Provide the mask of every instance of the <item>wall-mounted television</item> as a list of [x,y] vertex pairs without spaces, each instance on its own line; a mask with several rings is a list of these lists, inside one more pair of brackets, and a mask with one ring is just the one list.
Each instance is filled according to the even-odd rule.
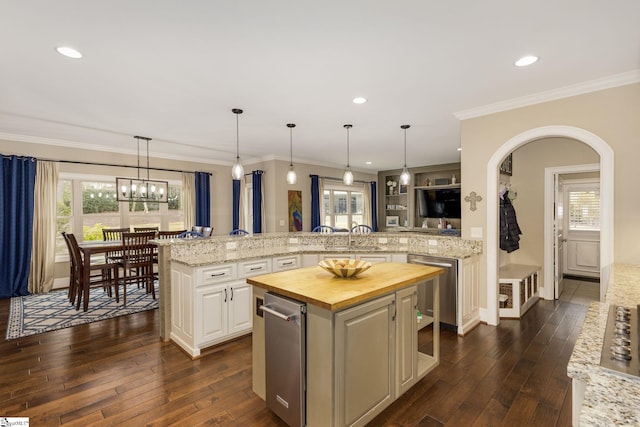
[[460,188],[452,189],[416,189],[416,205],[418,209],[418,216],[424,218],[461,218],[461,203]]

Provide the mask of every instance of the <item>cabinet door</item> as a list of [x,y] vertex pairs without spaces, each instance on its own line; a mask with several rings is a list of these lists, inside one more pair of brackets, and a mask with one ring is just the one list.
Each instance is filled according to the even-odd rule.
[[417,286],[412,286],[396,292],[396,303],[397,307],[396,324],[396,346],[397,350],[396,361],[396,399],[414,384],[417,379],[418,342],[417,337],[417,317],[416,313],[417,305]]
[[171,273],[172,286],[171,293],[171,310],[172,332],[179,336],[188,343],[192,343],[193,339],[193,293],[194,285],[192,275],[186,272],[172,268]]
[[230,284],[228,287],[229,294],[228,305],[227,303],[229,319],[228,333],[231,334],[251,330],[253,317],[252,314],[252,287],[244,282],[237,282],[234,284]]
[[353,426],[365,425],[394,400],[395,378],[395,321],[395,295],[391,294],[340,312],[335,315],[336,407],[336,419],[338,425]]
[[196,325],[196,345],[213,341],[224,337],[228,332],[228,308],[229,292],[226,285],[222,284],[198,288],[196,292],[196,302],[197,306],[195,327]]
[[[469,322],[479,318],[479,261],[477,256],[474,256],[461,261],[460,284],[459,288],[462,294],[460,300],[463,305],[459,315],[460,317],[458,324],[464,328]],[[466,332],[463,330],[458,333]]]

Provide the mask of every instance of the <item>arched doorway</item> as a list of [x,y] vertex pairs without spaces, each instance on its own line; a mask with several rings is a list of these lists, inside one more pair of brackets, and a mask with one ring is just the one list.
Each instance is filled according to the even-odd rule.
[[586,144],[600,155],[600,182],[602,210],[601,215],[601,232],[602,236],[600,250],[601,272],[601,293],[605,294],[613,257],[613,189],[614,185],[613,166],[613,151],[607,143],[596,135],[583,129],[569,126],[546,126],[529,130],[519,134],[506,141],[493,155],[487,163],[487,197],[486,228],[487,232],[486,243],[487,274],[486,278],[487,288],[487,316],[486,320],[488,324],[495,325],[499,324],[498,303],[498,231],[499,224],[498,203],[499,166],[505,157],[520,146],[539,139],[551,137],[561,137],[574,139]]

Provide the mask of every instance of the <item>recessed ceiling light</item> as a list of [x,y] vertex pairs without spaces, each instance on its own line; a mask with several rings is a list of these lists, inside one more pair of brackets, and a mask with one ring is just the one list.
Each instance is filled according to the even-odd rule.
[[353,99],[353,103],[358,104],[363,104],[367,102],[367,99],[363,97],[357,97]]
[[370,165],[373,163],[370,161],[366,161],[365,163],[366,165]]
[[83,57],[83,55],[78,51],[70,47],[62,46],[56,48],[56,51],[62,55],[71,58],[75,59],[79,59]]
[[538,61],[539,58],[536,56],[524,56],[517,60],[514,65],[519,66],[517,67],[522,67],[530,65]]
[[456,149],[458,150],[456,151],[461,152],[462,150],[462,148],[460,147]]

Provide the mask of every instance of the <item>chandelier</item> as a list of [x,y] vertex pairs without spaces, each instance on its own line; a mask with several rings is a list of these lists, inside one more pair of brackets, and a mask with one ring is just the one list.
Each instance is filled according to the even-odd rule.
[[[116,178],[117,196],[117,201],[140,202],[149,202],[168,203],[168,181],[163,181],[151,180],[149,177],[149,142],[151,138],[140,136],[134,136],[137,142],[137,178]],[[140,140],[146,141],[146,179],[140,176]]]

